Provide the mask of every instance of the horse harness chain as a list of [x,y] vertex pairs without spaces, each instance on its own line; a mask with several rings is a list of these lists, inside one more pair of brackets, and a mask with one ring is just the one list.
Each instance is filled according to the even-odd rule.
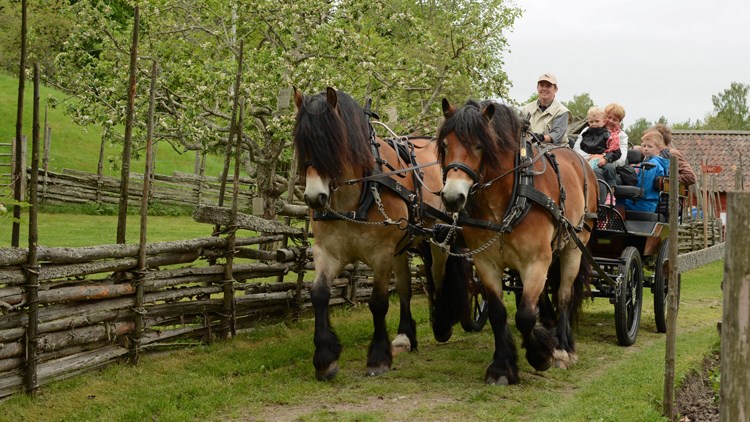
[[[476,219],[463,215],[453,222],[450,233],[454,231],[456,225],[466,225],[496,231],[496,235],[486,243],[475,250],[459,254],[447,251],[446,246],[450,239],[446,238],[441,244],[431,239],[432,243],[438,245],[451,256],[465,257],[477,254],[485,250],[505,233],[510,232],[525,216],[531,208],[531,201],[535,202],[548,212],[558,225],[557,246],[554,250],[558,251],[564,241],[572,237],[577,240],[576,245],[582,247],[576,234],[583,228],[592,231],[583,220],[576,228],[565,216],[565,206],[566,192],[560,177],[559,165],[551,150],[565,147],[551,144],[538,145],[538,151],[534,156],[532,143],[526,141],[524,136],[521,140],[519,152],[515,157],[515,167],[488,181],[480,183],[483,172],[480,168],[479,176],[463,163],[451,163],[444,169],[444,178],[448,170],[455,168],[463,171],[473,179],[475,183],[470,190],[470,195],[482,189],[488,188],[495,182],[508,175],[513,174],[516,180],[513,186],[513,191],[503,218],[500,224],[489,221]],[[546,172],[547,162],[552,167],[556,175],[560,189],[560,205],[556,204],[550,197],[537,189],[533,185],[533,176],[540,175]],[[543,168],[538,171],[533,171],[533,164],[543,158]],[[584,197],[588,188],[587,180],[584,180]]]
[[[377,141],[374,129],[370,123],[370,145],[377,166],[371,173],[360,178],[348,180],[342,183],[348,185],[363,183],[363,189],[360,198],[360,205],[356,211],[339,212],[332,209],[330,205],[323,211],[317,211],[313,213],[313,220],[342,220],[362,225],[377,226],[395,225],[401,230],[405,231],[404,237],[407,241],[404,247],[395,254],[399,255],[412,246],[416,234],[422,236],[431,234],[431,230],[422,227],[423,218],[427,215],[436,218],[449,221],[449,217],[441,211],[436,209],[423,201],[421,189],[423,184],[421,168],[439,164],[437,161],[429,163],[418,164],[414,150],[415,146],[407,137],[388,138],[383,141],[395,150],[398,162],[403,161],[405,168],[397,169],[387,161],[382,159],[379,151],[380,145]],[[380,192],[380,185],[384,186],[397,195],[407,204],[408,216],[393,220],[387,213],[383,204]],[[406,177],[405,173],[412,173],[415,190],[411,191],[389,176]],[[367,212],[374,204],[383,217],[383,221],[367,221]],[[391,171],[383,171],[383,166],[387,167]],[[369,115],[368,110],[364,112]]]

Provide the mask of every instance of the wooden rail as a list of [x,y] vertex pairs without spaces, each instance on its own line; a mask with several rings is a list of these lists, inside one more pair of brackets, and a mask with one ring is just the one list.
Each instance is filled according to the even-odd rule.
[[[236,238],[231,273],[232,289],[225,289],[228,237],[216,237],[145,244],[146,272],[140,275],[138,260],[140,245],[121,244],[74,248],[51,248],[41,246],[36,250],[38,293],[36,318],[30,319],[25,266],[30,252],[24,248],[0,248],[0,398],[23,390],[27,355],[26,327],[34,326],[36,335],[36,386],[76,375],[128,357],[136,332],[136,280],[143,285],[142,329],[138,339],[141,351],[214,341],[221,332],[226,300],[233,302],[233,323],[239,331],[267,321],[283,320],[310,310],[309,282],[304,281],[304,275],[313,270],[311,252],[305,242],[293,242],[277,251],[263,250],[262,245],[303,237],[300,229],[246,215],[238,214],[237,225],[253,230],[262,229],[263,235]],[[372,289],[371,272],[361,264],[347,266],[332,286],[331,305],[338,306],[368,299]],[[207,229],[226,218],[228,209],[213,207],[198,207],[194,217],[207,223]],[[422,292],[421,268],[412,268],[415,294]]]

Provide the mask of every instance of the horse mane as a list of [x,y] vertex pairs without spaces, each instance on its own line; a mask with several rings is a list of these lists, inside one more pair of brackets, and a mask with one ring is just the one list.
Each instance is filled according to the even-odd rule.
[[337,99],[335,108],[331,106],[327,100],[325,92],[318,94],[304,97],[303,102],[297,113],[295,127],[293,132],[298,164],[300,172],[304,172],[307,165],[312,164],[320,175],[334,179],[340,176],[347,163],[356,171],[364,172],[372,167],[374,162],[369,142],[370,128],[363,109],[351,96],[337,89],[336,94]]
[[[438,139],[445,139],[450,133],[454,133],[466,150],[471,151],[477,147],[482,151],[482,159],[485,166],[496,169],[500,163],[500,155],[504,152],[514,152],[518,151],[522,127],[521,121],[517,112],[505,105],[488,100],[481,102],[469,99],[465,104],[453,113],[441,126],[438,133]],[[494,112],[489,125],[483,113],[488,107],[494,107]],[[444,159],[445,149],[441,144],[438,152],[440,162],[445,165]]]

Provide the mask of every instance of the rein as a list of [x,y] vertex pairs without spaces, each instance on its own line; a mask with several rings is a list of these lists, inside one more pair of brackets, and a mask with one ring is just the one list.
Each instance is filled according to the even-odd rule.
[[376,173],[371,175],[359,178],[351,179],[341,182],[340,185],[352,185],[357,183],[369,181],[376,180],[394,175],[405,173],[415,170],[439,164],[438,160],[432,162],[413,166],[401,169],[385,172]]
[[[485,189],[491,186],[495,182],[508,175],[531,166],[541,159],[546,153],[554,149],[563,148],[562,146],[554,145],[545,145],[544,147],[540,148],[538,153],[531,159],[526,158],[525,154],[522,154],[522,163],[486,182],[482,183],[475,182],[475,185],[472,189],[472,193],[480,189]],[[522,147],[521,151],[525,152],[525,149]]]

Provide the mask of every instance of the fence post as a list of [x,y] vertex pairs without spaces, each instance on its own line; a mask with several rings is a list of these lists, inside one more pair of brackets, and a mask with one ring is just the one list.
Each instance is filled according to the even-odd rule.
[[137,5],[134,9],[134,15],[132,41],[130,52],[129,81],[128,92],[128,100],[126,112],[126,119],[122,158],[121,176],[120,183],[120,193],[118,211],[117,238],[117,244],[126,244],[126,232],[128,200],[129,195],[128,190],[129,185],[132,136],[136,92],[138,36],[140,24],[139,9]]
[[37,258],[38,246],[37,218],[38,208],[38,197],[39,149],[39,64],[36,63],[34,69],[33,127],[32,132],[32,169],[30,185],[29,233],[28,238],[29,247],[26,272],[27,286],[25,286],[28,304],[28,320],[26,334],[26,364],[25,385],[27,393],[33,393],[37,388],[38,384],[37,361],[38,325],[39,321],[38,312],[39,267]]
[[671,159],[669,173],[672,181],[669,185],[669,233],[668,270],[667,321],[665,358],[664,402],[663,406],[664,414],[671,421],[676,421],[676,412],[674,398],[675,366],[677,319],[679,303],[678,298],[678,271],[677,267],[678,243],[678,205],[679,199],[677,178],[678,170],[677,159]]
[[727,197],[727,245],[724,268],[722,325],[721,330],[721,377],[719,410],[721,421],[750,421],[750,346],[750,254],[747,249],[747,240],[750,236],[750,193],[742,192],[728,192]]
[[146,159],[143,182],[140,215],[140,231],[138,265],[137,277],[135,281],[134,332],[131,338],[130,364],[138,364],[140,356],[142,340],[144,330],[145,298],[144,285],[147,266],[146,257],[149,193],[151,189],[151,178],[153,167],[153,136],[155,97],[157,70],[157,62],[153,60],[151,71],[146,146]]
[[[25,179],[25,164],[21,162],[22,157],[21,152],[25,147],[25,143],[22,136],[23,124],[23,114],[25,82],[27,43],[27,0],[22,0],[21,11],[22,9],[21,30],[21,43],[18,92],[17,105],[16,127],[14,145],[17,147],[13,156],[14,168],[12,175],[14,182],[14,199],[18,202],[22,202],[24,189],[22,184]],[[12,225],[11,246],[18,247],[19,245],[21,208],[19,204],[13,205],[13,216],[14,220]]]

